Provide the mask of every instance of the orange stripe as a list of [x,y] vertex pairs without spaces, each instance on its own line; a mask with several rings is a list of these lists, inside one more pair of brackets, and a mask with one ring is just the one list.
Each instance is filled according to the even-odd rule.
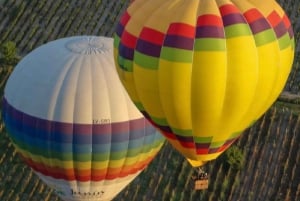
[[154,156],[151,156],[146,159],[135,164],[121,167],[122,168],[110,168],[110,167],[103,169],[76,169],[70,168],[72,169],[67,169],[56,167],[50,167],[44,164],[36,162],[31,159],[24,157],[23,158],[26,164],[28,164],[31,168],[40,173],[46,176],[49,176],[58,179],[62,179],[71,181],[75,180],[84,182],[85,181],[93,181],[110,180],[115,179],[120,177],[124,177],[128,175],[137,173],[137,172],[142,170],[150,163]]

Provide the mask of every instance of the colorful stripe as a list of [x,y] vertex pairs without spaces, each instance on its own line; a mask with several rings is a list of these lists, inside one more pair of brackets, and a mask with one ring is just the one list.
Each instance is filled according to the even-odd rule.
[[27,164],[34,170],[44,175],[45,176],[49,176],[56,179],[62,179],[66,180],[71,181],[75,180],[81,182],[92,181],[113,180],[119,178],[125,177],[138,172],[142,170],[152,161],[154,156],[151,156],[142,160],[135,164],[118,168],[96,169],[92,169],[94,168],[84,170],[78,169],[67,169],[56,167],[50,167],[42,163],[33,161],[29,158],[24,157],[21,152],[21,155],[26,164]]
[[150,115],[143,111],[144,116],[156,127],[157,127],[166,138],[172,140],[177,140],[184,148],[191,149],[195,149],[195,152],[199,155],[206,154],[210,154],[222,152],[225,149],[237,139],[240,137],[241,132],[235,132],[230,135],[226,140],[222,141],[214,141],[214,140],[213,136],[205,137],[197,136],[193,135],[193,131],[191,130],[181,130],[172,128],[168,126],[160,125],[154,122]]
[[[127,122],[122,122],[106,124],[77,124],[58,122],[37,118],[22,112],[16,109],[3,98],[3,118],[7,129],[13,142],[27,163],[36,171],[48,176],[51,176],[58,179],[79,179],[84,182],[89,178],[96,181],[103,179],[112,179],[134,173],[141,170],[156,154],[163,143],[164,139],[148,121],[143,118],[131,120]],[[85,165],[76,165],[79,163],[85,163],[92,169],[99,166],[104,168],[89,176],[86,172],[93,170],[84,169]],[[115,169],[119,170],[110,171],[112,164]],[[74,168],[68,167],[72,161]],[[108,174],[103,172],[116,172]],[[115,164],[108,161],[116,161]],[[127,161],[137,161],[133,163]],[[62,168],[56,168],[62,165]],[[72,177],[68,174],[74,174]],[[132,165],[135,168],[131,169]],[[101,165],[102,163],[107,165]]]

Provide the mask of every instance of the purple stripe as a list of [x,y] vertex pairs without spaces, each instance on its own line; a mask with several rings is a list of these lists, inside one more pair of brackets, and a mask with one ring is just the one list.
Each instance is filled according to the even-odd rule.
[[285,26],[283,21],[281,21],[275,28],[274,26],[274,30],[276,34],[277,38],[279,38],[283,36],[287,31],[286,27]]
[[198,26],[196,30],[196,38],[225,38],[225,32],[223,27],[211,26]]
[[[238,136],[237,138],[233,138],[226,141],[223,146],[228,146],[234,142],[234,141],[238,139]],[[222,147],[222,146],[221,145],[221,147]]]
[[196,148],[199,149],[208,149],[210,145],[210,143],[194,143],[196,144]]
[[172,47],[177,48],[189,50],[193,50],[194,46],[194,38],[188,38],[183,36],[175,35],[167,35],[164,42],[164,46]]
[[245,18],[240,14],[238,13],[231,13],[233,14],[229,14],[222,17],[223,22],[224,26],[230,26],[230,25],[242,23],[247,24],[247,22]]
[[121,38],[122,35],[124,30],[124,26],[120,23],[119,22],[116,28],[116,34]]
[[175,135],[179,142],[194,142],[194,140],[193,136],[182,136],[175,134]]
[[143,118],[122,122],[106,124],[77,124],[58,122],[34,117],[24,113],[14,108],[4,99],[2,104],[3,110],[3,117],[5,122],[12,132],[12,134],[20,135],[24,134],[44,140],[48,141],[48,140],[61,143],[90,144],[93,139],[93,144],[97,144],[116,143],[140,138],[155,133],[155,128],[144,118]]
[[266,20],[267,19],[261,18],[260,19],[255,21],[250,24],[250,28],[251,28],[253,34],[257,34],[258,33],[272,28]]
[[134,56],[134,49],[127,47],[121,43],[119,45],[119,55],[124,58],[129,60],[133,60]]
[[211,148],[213,149],[209,149],[208,153],[210,154],[217,153],[219,149],[220,148]]
[[163,126],[156,124],[155,124],[158,128],[164,132],[171,133],[174,135],[173,131],[172,130],[169,126]]
[[288,31],[290,38],[293,38],[294,36],[294,34],[292,26],[291,25],[288,29]]
[[155,57],[159,57],[161,52],[161,48],[163,48],[159,45],[157,45],[147,41],[140,39],[138,39],[137,43],[136,50],[144,54]]

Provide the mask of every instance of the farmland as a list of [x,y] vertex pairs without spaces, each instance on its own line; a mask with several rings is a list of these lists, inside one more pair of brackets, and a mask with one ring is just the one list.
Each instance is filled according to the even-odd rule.
[[[245,165],[239,172],[225,165],[221,157],[214,161],[208,163],[204,168],[209,174],[209,189],[204,191],[194,191],[191,177],[195,174],[195,170],[186,162],[184,158],[167,143],[148,168],[116,197],[114,201],[197,201],[201,200],[216,201],[228,200],[233,201],[300,201],[300,77],[300,46],[297,42],[300,41],[300,1],[280,0],[279,2],[285,10],[292,21],[296,40],[296,49],[294,65],[284,90],[285,91],[274,105],[250,128],[245,131],[242,136],[235,144],[241,149],[245,159]],[[38,0],[0,0],[0,44],[10,40],[16,43],[19,55],[23,57],[35,48],[47,42],[63,37],[78,35],[85,35],[112,36],[118,19],[127,6],[129,1],[115,0],[72,0],[67,1],[59,0],[54,1]],[[54,192],[39,180],[28,167],[23,164],[9,140],[2,122],[0,128],[0,201],[61,201]],[[5,82],[12,70],[12,66],[0,67],[0,89],[2,97]]]

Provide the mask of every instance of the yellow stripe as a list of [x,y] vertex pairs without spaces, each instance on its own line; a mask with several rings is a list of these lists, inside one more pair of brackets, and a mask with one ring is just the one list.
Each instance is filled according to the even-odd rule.
[[135,66],[134,73],[134,78],[137,94],[144,107],[146,111],[151,111],[151,116],[154,116],[158,118],[164,118],[164,113],[162,107],[160,103],[160,99],[161,99],[159,91],[159,85],[157,74],[158,71],[144,68],[136,64]]
[[[56,167],[66,169],[71,169],[75,168],[79,170],[84,170],[92,168],[95,169],[104,169],[108,167],[113,168],[119,168],[123,166],[132,165],[136,163],[140,162],[146,159],[151,156],[154,156],[160,149],[162,145],[152,149],[148,152],[144,153],[142,153],[134,157],[129,157],[118,160],[109,160],[98,162],[90,162],[92,161],[86,162],[64,161],[57,159],[51,159],[47,158],[37,155],[31,153],[18,147],[15,145],[17,148],[18,152],[20,152],[23,156],[32,160],[36,163],[41,163],[51,168],[52,167]],[[125,163],[123,162],[126,161]]]
[[244,117],[245,123],[246,121],[248,126],[253,120],[252,117],[248,116],[246,113],[249,107],[252,103],[252,101],[256,101],[254,97],[258,81],[258,57],[254,39],[252,35],[250,36],[244,36],[228,39],[227,40],[227,73],[226,94],[223,107],[222,115],[218,129],[223,133],[221,134],[216,134],[213,139],[213,141],[223,141],[227,139],[231,135],[233,131],[239,131],[245,129],[245,125],[240,125],[238,124]]
[[249,118],[243,118],[239,124],[242,126],[249,126],[249,120],[257,120],[270,106],[274,100],[274,95],[271,95],[277,82],[278,73],[279,53],[279,47],[277,41],[266,44],[257,48],[257,52],[259,61],[258,81],[255,93],[254,100],[246,113]]
[[211,51],[207,52],[194,52],[194,58],[191,87],[192,96],[191,103],[192,107],[191,112],[192,110],[193,132],[193,136],[209,137],[219,133],[218,126],[221,117],[224,99],[225,99],[226,80],[227,78],[226,71],[227,57],[226,52],[213,52]]
[[160,59],[159,78],[159,85],[160,99],[165,115],[170,126],[173,128],[185,130],[186,129],[192,129],[191,120],[191,104],[190,106],[191,98],[191,84],[192,63],[183,63],[171,62],[166,60]]

